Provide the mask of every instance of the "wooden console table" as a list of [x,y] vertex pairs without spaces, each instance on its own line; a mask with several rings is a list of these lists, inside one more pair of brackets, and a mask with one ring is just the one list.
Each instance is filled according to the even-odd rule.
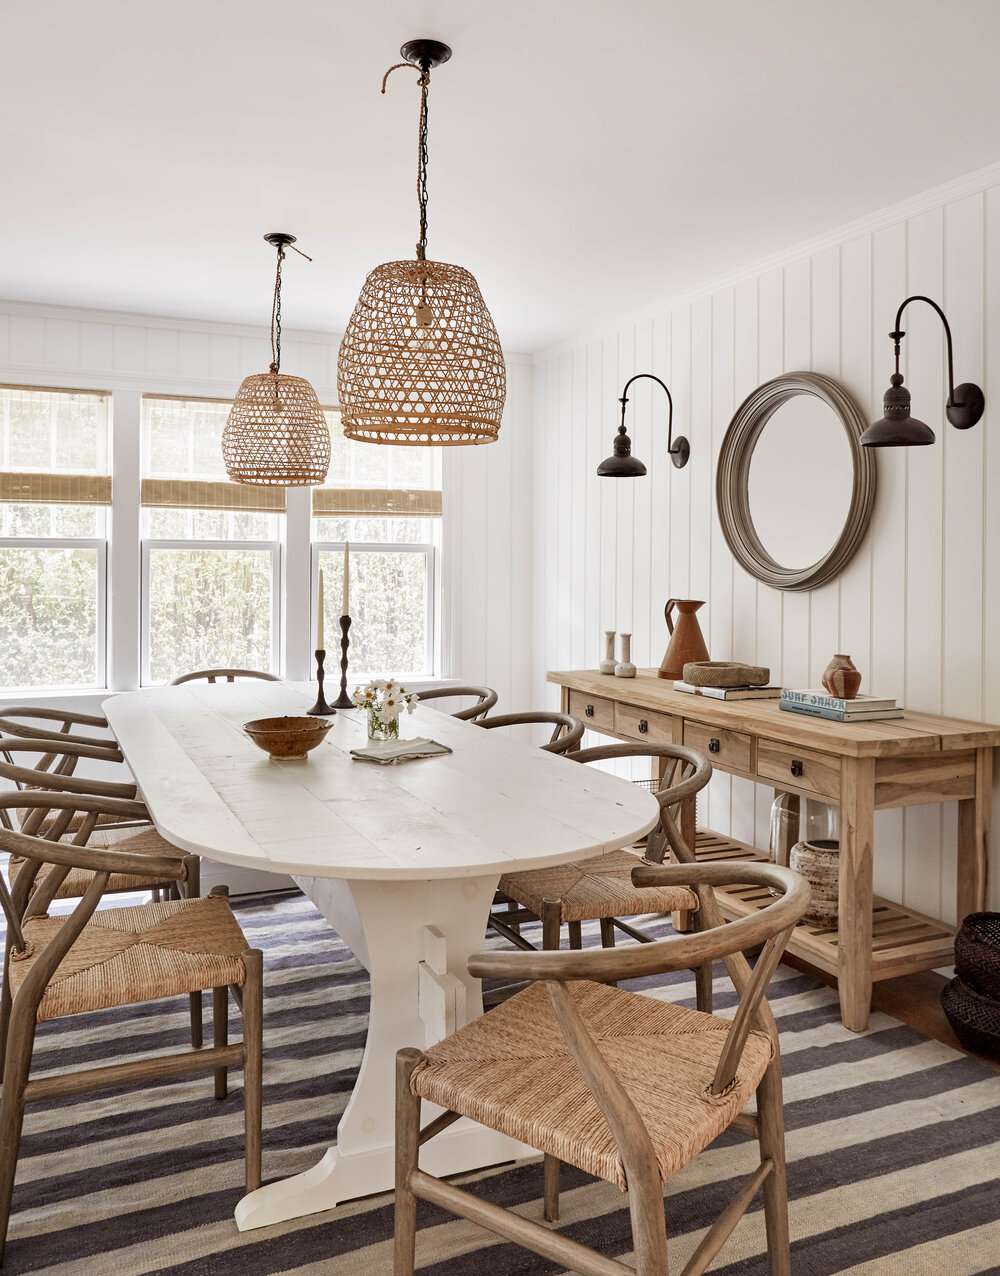
[[[993,752],[1000,744],[1000,727],[910,712],[895,720],[842,724],[782,711],[775,700],[725,702],[677,692],[653,670],[641,670],[635,679],[621,679],[590,670],[550,673],[547,680],[561,687],[562,708],[583,720],[589,729],[618,739],[684,744],[705,753],[718,769],[798,795],[838,805],[841,811],[839,927],[831,929],[808,924],[797,926],[788,951],[837,978],[843,1023],[858,1032],[867,1028],[873,981],[951,964],[953,957],[953,930],[945,923],[873,896],[874,811],[880,808],[959,801],[957,896],[957,917],[986,908]],[[766,852],[705,829],[695,834],[693,802],[683,821],[699,859],[767,858]],[[730,918],[745,915],[767,902],[758,890],[738,889],[718,892],[722,911]]]

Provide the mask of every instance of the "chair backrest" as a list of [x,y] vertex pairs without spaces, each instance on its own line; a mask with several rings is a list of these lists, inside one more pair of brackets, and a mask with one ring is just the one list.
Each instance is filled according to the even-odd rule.
[[[34,707],[30,706],[0,706],[0,733],[35,739],[50,738],[59,741],[67,739],[94,746],[117,748],[117,743],[106,719],[102,716],[86,714],[67,709]],[[94,728],[105,731],[103,736],[74,730],[78,726]],[[57,731],[44,724],[60,723]]]
[[712,767],[705,756],[690,748],[678,745],[660,745],[640,743],[621,743],[594,747],[572,753],[573,760],[583,763],[595,763],[626,758],[642,758],[666,760],[658,786],[653,791],[661,810],[660,824],[649,833],[644,857],[647,862],[662,863],[670,843],[663,815],[668,812],[674,821],[678,845],[674,852],[679,862],[696,863],[695,848],[687,846],[676,828],[680,803],[692,798],[707,785],[712,775]]
[[446,686],[431,688],[418,693],[420,703],[426,703],[435,699],[476,697],[476,704],[451,711],[450,715],[460,720],[473,721],[483,717],[497,704],[498,694],[492,688],[475,686]]
[[[112,873],[123,873],[156,881],[185,880],[191,870],[188,859],[131,853],[110,847],[92,848],[86,845],[102,814],[123,820],[148,818],[148,813],[142,803],[120,799],[46,791],[0,794],[0,807],[5,813],[15,806],[60,812],[43,838],[0,827],[0,850],[27,861],[10,890],[0,873],[0,904],[7,919],[12,960],[29,951],[22,924],[31,917],[44,915],[66,875],[73,867],[92,871],[94,876],[81,899],[34,963],[18,994],[38,1004],[52,975],[96,909]],[[61,840],[76,816],[81,821],[70,843]],[[36,888],[37,873],[46,864],[53,869]]]
[[[75,768],[82,757],[110,763],[122,763],[123,757],[116,743],[111,741],[104,747],[50,735],[40,739],[0,736],[0,779],[9,781],[22,795],[39,789],[101,797],[133,799],[136,793],[136,783],[111,781],[75,776]],[[47,813],[36,803],[29,804],[22,800],[0,806],[0,825],[12,829],[10,808],[22,811],[20,832],[28,834],[36,834],[47,821]]]
[[582,721],[567,713],[556,711],[527,711],[523,712],[488,716],[475,722],[477,726],[488,729],[525,725],[552,725],[553,729],[549,741],[540,747],[546,751],[562,754],[568,753],[576,749],[583,736],[585,728]]
[[191,681],[202,680],[213,684],[221,679],[229,683],[233,683],[238,679],[255,679],[276,682],[280,680],[277,676],[267,672],[254,670],[223,668],[209,669],[189,672],[174,679],[170,685],[177,686]]

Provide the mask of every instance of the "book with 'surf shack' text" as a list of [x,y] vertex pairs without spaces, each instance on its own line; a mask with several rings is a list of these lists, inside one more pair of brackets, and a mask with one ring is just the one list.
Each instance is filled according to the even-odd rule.
[[799,691],[787,689],[780,694],[779,709],[800,713],[844,723],[883,720],[903,717],[903,709],[896,704],[895,699],[860,695],[850,700],[830,695],[823,690],[809,690]]

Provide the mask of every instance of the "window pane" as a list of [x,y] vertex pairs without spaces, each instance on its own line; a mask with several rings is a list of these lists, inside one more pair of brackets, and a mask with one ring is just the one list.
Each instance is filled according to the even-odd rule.
[[0,467],[7,469],[65,473],[108,473],[109,400],[106,396],[68,392],[31,390],[27,388],[0,388]]
[[[352,619],[350,656],[352,677],[424,674],[429,673],[427,650],[429,606],[426,554],[417,552],[367,551],[351,554],[351,611]],[[343,577],[343,553],[335,550],[320,550],[319,565],[324,575],[326,645],[329,652],[338,649]]]
[[149,680],[156,684],[170,681],[179,674],[200,668],[228,666],[273,671],[272,634],[272,554],[266,550],[222,549],[175,549],[149,548],[148,615]]
[[0,613],[0,685],[11,688],[46,686],[96,686],[99,681],[98,654],[98,549],[41,548],[27,547],[0,547],[0,594],[4,601]]
[[0,535],[7,537],[80,538],[103,539],[106,533],[106,509],[99,506],[75,506],[34,503],[0,503]]
[[333,516],[320,516],[313,519],[313,538],[317,541],[341,544],[345,541],[356,543],[407,544],[433,544],[436,519],[426,518],[340,518]]
[[200,480],[227,480],[221,449],[222,434],[230,409],[230,403],[173,400],[143,399],[143,473],[145,477],[166,478],[190,478]]
[[216,540],[275,541],[278,537],[277,519],[282,516],[274,514],[226,511],[147,508],[143,509],[143,535],[145,539],[172,540]]

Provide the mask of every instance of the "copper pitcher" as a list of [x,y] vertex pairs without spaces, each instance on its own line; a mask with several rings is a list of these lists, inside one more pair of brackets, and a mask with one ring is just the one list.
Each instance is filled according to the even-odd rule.
[[[705,604],[703,600],[672,599],[667,600],[664,613],[670,640],[658,672],[659,677],[669,679],[681,679],[684,665],[689,662],[709,660],[709,655],[700,626],[695,613]],[[673,617],[674,608],[677,614],[676,624]]]

